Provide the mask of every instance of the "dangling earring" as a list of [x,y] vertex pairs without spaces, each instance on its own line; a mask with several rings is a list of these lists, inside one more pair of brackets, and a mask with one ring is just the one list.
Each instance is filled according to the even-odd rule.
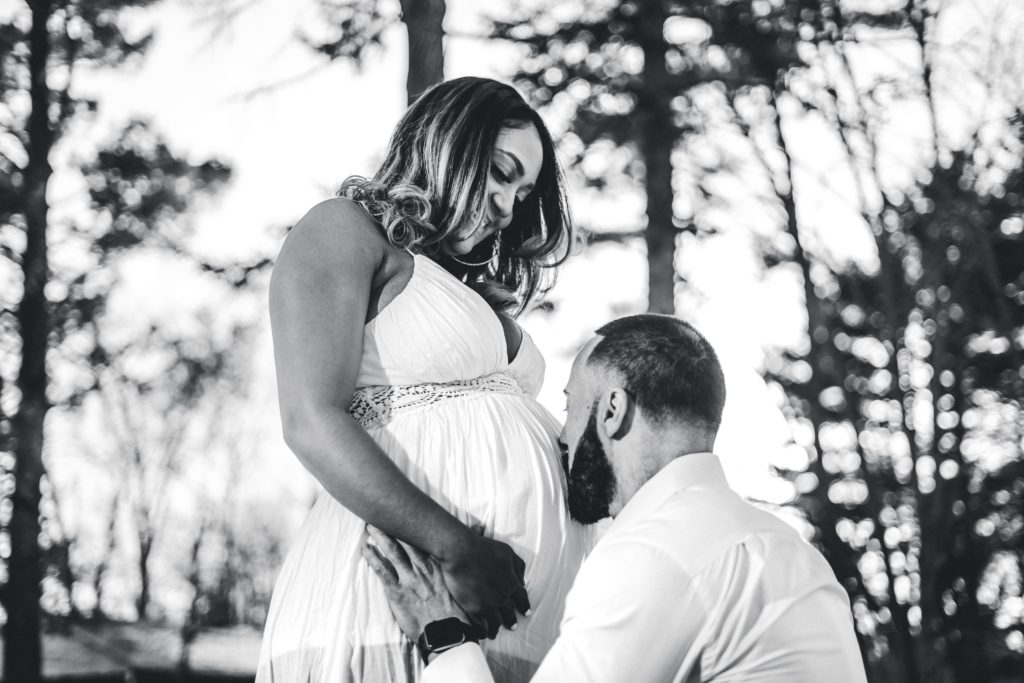
[[460,264],[470,267],[479,267],[489,264],[499,256],[501,237],[500,232],[496,232],[493,244],[491,255],[484,261],[477,263],[467,262],[453,255],[450,258]]

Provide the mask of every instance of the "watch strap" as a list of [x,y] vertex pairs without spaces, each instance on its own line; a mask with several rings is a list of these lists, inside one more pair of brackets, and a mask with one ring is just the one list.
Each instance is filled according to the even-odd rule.
[[459,619],[453,617],[443,620],[447,626],[457,632],[462,637],[458,639],[448,639],[444,642],[438,643],[430,642],[427,631],[434,625],[440,622],[432,622],[425,627],[416,641],[416,646],[424,663],[428,663],[430,654],[439,654],[468,642],[478,642],[472,626],[463,622]]

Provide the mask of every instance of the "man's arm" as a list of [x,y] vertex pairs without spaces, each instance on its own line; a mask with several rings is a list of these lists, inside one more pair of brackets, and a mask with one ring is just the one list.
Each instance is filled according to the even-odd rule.
[[[536,683],[561,683],[565,681],[633,682],[639,680],[672,680],[678,672],[690,672],[698,665],[703,644],[700,640],[706,613],[699,586],[669,557],[650,543],[618,541],[599,544],[583,565],[568,596],[560,635],[532,680]],[[414,641],[428,621],[458,615],[447,612],[438,586],[429,589],[429,568],[422,571],[405,562],[386,541],[376,540],[385,553],[371,551],[366,559],[384,583],[390,605],[404,632]],[[423,682],[489,683],[493,680],[480,648],[470,642],[434,657],[424,672]],[[382,560],[395,564],[396,573],[391,573]],[[415,560],[431,562],[427,556]],[[411,557],[416,549],[407,549]]]
[[424,670],[420,683],[493,683],[494,679],[482,650],[477,643],[467,643],[435,656]]
[[677,563],[652,544],[622,540],[599,544],[584,563],[568,596],[559,636],[532,681],[536,683],[554,683],[558,681],[602,682],[671,681],[678,673],[692,671],[699,663],[703,643],[699,641],[706,615],[704,604],[698,593],[699,588]]
[[[646,543],[618,541],[606,546],[599,545],[583,565],[569,594],[559,636],[532,679],[532,683],[561,683],[565,681],[621,683],[674,680],[678,673],[688,676],[698,670],[703,644],[700,640],[706,612],[694,581],[673,561],[656,547]],[[433,659],[424,672],[423,683],[489,683],[493,681],[481,649],[475,644],[466,644],[439,655]]]

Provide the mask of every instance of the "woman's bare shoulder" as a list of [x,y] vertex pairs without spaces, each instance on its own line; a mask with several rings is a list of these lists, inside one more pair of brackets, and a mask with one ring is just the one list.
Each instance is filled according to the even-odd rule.
[[390,245],[377,224],[361,205],[349,199],[336,197],[321,202],[312,207],[295,225],[289,232],[278,259],[278,265],[290,262],[301,267],[323,264],[333,267],[349,265],[380,265]]

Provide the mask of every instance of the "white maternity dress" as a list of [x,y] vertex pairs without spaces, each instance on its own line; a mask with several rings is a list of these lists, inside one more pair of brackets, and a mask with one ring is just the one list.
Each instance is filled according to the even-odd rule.
[[[414,255],[414,272],[405,289],[365,327],[361,365],[351,412],[407,477],[465,524],[483,524],[487,535],[508,543],[526,561],[526,584],[534,612],[529,618],[520,617],[517,631],[502,630],[496,639],[483,644],[497,681],[527,681],[556,638],[564,597],[591,542],[591,532],[568,519],[564,480],[556,439],[560,427],[550,413],[534,400],[544,374],[544,360],[526,333],[515,359],[509,364],[502,325],[486,301],[426,256]],[[416,651],[405,639],[390,612],[380,582],[360,556],[365,523],[323,491],[290,549],[277,580],[265,628],[257,683],[392,683],[418,680],[422,666]]]

